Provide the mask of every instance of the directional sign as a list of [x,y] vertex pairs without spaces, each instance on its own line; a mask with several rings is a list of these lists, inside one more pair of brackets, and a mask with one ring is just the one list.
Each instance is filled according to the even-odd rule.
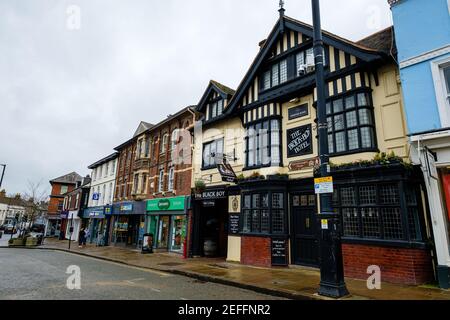
[[316,178],[314,182],[315,182],[315,193],[318,194],[322,194],[333,193],[334,191],[333,182],[333,178],[331,177],[325,177],[321,178]]

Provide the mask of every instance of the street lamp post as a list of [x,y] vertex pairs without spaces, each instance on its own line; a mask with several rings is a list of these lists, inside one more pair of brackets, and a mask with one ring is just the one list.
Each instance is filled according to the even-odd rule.
[[6,164],[0,164],[1,167],[3,167],[2,172],[0,179],[0,190],[1,188],[5,172],[6,166]]
[[[327,297],[338,298],[345,296],[349,294],[345,284],[340,236],[339,217],[333,210],[331,193],[320,194],[320,217],[321,221],[320,236],[320,267],[321,279],[320,283],[319,294]],[[312,0],[313,21],[314,43],[315,69],[316,76],[317,96],[318,129],[319,143],[320,171],[320,177],[327,177],[330,175],[329,168],[328,125],[326,114],[325,87],[324,74],[324,47],[322,37],[319,0]]]

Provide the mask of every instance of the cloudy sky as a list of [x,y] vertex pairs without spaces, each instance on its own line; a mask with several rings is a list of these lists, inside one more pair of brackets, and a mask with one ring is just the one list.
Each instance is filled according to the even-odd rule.
[[[1,0],[0,6],[0,163],[7,163],[7,168],[3,186],[10,193],[21,193],[27,190],[27,181],[41,181],[48,187],[48,180],[72,171],[85,175],[89,172],[86,166],[113,152],[113,148],[130,138],[141,120],[155,123],[185,106],[197,103],[211,78],[236,88],[258,50],[258,42],[266,37],[278,18],[278,0],[126,0]],[[357,40],[392,24],[387,0],[321,0],[323,28],[351,40]],[[311,24],[310,0],[285,0],[286,14]]]

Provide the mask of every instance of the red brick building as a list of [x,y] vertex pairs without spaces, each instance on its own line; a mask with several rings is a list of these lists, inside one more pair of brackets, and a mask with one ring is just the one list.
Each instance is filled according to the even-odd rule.
[[73,172],[49,181],[52,187],[50,197],[48,208],[48,219],[46,236],[64,236],[64,230],[61,226],[61,214],[63,210],[64,200],[64,195],[69,192],[70,192],[78,186],[76,185],[81,183],[83,179],[78,173]]

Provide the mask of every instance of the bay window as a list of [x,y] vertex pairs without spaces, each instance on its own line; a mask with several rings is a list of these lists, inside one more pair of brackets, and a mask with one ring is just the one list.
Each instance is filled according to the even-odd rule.
[[353,94],[327,102],[326,108],[328,127],[328,136],[329,150],[330,154],[336,154],[350,152],[357,150],[366,149],[376,149],[375,132],[375,127],[373,114],[373,110],[369,93],[361,93]]
[[256,123],[247,127],[246,132],[246,148],[245,152],[246,156],[246,167],[250,168],[268,166],[279,166],[281,162],[281,129],[280,120],[276,119],[267,120]]
[[223,154],[223,147],[224,141],[223,139],[219,139],[211,142],[205,143],[203,146],[203,163],[202,168],[203,170],[215,168],[217,164],[216,161],[216,156],[219,155]]
[[397,182],[389,183],[354,184],[347,186],[343,186],[335,189],[333,196],[333,205],[342,218],[343,232],[344,238],[359,239],[378,239],[392,242],[401,241],[423,241],[419,219],[419,212],[420,208],[419,203],[420,191],[410,185]]

